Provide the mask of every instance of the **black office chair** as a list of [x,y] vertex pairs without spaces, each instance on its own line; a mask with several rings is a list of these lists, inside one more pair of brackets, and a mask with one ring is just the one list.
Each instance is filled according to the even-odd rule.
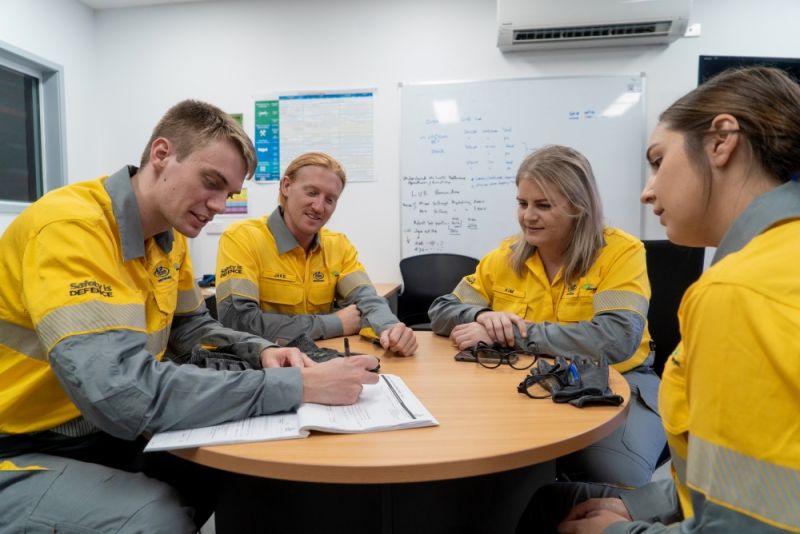
[[215,295],[210,295],[205,298],[205,303],[210,315],[213,319],[218,320],[218,316]]
[[[686,247],[674,244],[667,240],[644,240],[648,275],[651,287],[651,296],[648,313],[648,325],[650,334],[655,346],[655,355],[654,370],[660,377],[666,361],[680,341],[680,334],[677,314],[680,302],[686,290],[700,275],[703,269],[705,248]],[[659,467],[670,459],[669,447],[665,446],[655,466]]]
[[477,259],[459,254],[439,253],[431,253],[405,258],[400,261],[400,269],[403,281],[403,290],[398,299],[398,315],[399,319],[414,330],[431,330],[430,320],[427,311],[435,298],[451,292],[463,277],[474,272],[478,263]]
[[679,305],[684,292],[702,274],[705,249],[676,245],[667,240],[645,240],[647,270],[652,292],[649,306],[648,317],[649,332],[655,344],[655,358],[654,369],[660,377],[666,360],[680,341],[680,335],[677,314]]

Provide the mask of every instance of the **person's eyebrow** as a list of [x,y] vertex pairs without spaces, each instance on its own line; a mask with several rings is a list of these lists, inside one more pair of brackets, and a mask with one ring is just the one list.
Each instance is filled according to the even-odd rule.
[[[211,168],[206,171],[210,175],[211,175],[222,181],[226,188],[231,182],[217,169]],[[240,190],[236,191],[231,191],[231,194],[238,194],[242,191]]]

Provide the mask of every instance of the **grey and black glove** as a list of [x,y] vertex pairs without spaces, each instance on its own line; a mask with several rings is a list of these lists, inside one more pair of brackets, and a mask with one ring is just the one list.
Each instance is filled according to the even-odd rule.
[[261,369],[260,352],[260,347],[255,344],[243,346],[238,344],[235,352],[233,346],[223,346],[212,350],[206,349],[199,345],[194,347],[189,357],[180,363],[187,363],[195,365],[199,367],[220,370],[240,371],[250,369]]
[[[538,360],[537,365],[517,388],[519,393],[524,393],[533,398],[542,398],[551,397],[555,403],[564,403],[568,402],[578,407],[596,404],[619,406],[624,400],[620,395],[615,395],[609,386],[607,361],[604,357],[597,361],[587,357],[579,356],[569,359],[557,356],[553,365],[542,359]],[[536,393],[536,384],[541,386],[549,393],[544,395]]]

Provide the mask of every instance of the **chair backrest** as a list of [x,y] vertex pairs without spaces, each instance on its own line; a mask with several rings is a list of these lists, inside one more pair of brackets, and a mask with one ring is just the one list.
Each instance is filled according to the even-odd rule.
[[205,303],[210,315],[213,319],[218,320],[217,307],[216,302],[215,295],[211,295],[205,298]]
[[680,341],[680,334],[677,313],[680,302],[685,291],[692,283],[698,279],[703,269],[705,249],[676,245],[667,240],[645,240],[647,270],[652,291],[648,314],[649,331],[652,339],[655,343],[655,360],[654,369],[660,377],[666,360]]
[[398,316],[401,321],[415,329],[430,329],[430,321],[427,312],[434,299],[442,295],[452,292],[463,277],[474,272],[478,263],[477,259],[459,254],[439,253],[431,253],[405,258],[400,261],[400,269],[403,281],[403,290],[398,299]]

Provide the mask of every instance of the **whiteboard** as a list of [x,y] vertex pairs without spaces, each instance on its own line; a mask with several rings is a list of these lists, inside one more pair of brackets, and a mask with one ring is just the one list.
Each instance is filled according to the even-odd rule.
[[606,224],[617,227],[637,236],[641,234],[641,212],[639,200],[644,168],[645,121],[643,96],[644,78],[641,74],[617,76],[538,78],[433,84],[401,84],[401,257],[437,252],[457,253],[480,258],[499,244],[502,239],[517,233],[515,175],[522,160],[536,148],[549,144],[568,145],[582,152],[592,164],[603,205]]

